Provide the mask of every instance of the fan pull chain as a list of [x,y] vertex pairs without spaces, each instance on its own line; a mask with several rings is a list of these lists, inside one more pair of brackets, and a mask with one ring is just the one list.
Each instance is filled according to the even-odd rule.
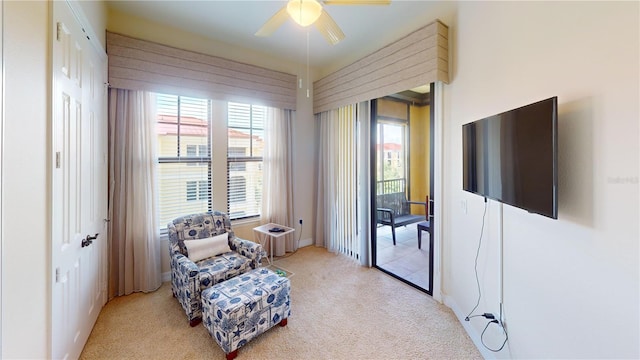
[[309,82],[310,82],[309,59],[309,31],[307,28],[306,39],[306,57],[307,75],[306,73],[307,78],[306,83],[307,83],[307,87],[306,91],[307,97],[308,99],[310,97]]

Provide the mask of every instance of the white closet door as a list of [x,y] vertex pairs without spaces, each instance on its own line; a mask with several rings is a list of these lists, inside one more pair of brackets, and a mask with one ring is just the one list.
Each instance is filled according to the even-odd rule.
[[103,220],[107,213],[107,171],[106,156],[107,150],[106,88],[106,60],[91,44],[68,4],[63,1],[53,1],[52,60],[52,157],[51,161],[52,181],[52,274],[52,358],[78,358],[105,301],[106,287],[106,227]]

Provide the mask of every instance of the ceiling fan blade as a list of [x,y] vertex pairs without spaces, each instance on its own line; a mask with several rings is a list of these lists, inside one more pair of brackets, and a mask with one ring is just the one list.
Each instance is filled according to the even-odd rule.
[[289,18],[287,11],[286,6],[281,9],[266,22],[255,34],[257,36],[266,37],[271,35]]
[[389,5],[391,2],[391,0],[325,0],[322,2],[326,5]]
[[337,44],[339,42],[345,38],[344,34],[337,24],[326,11],[323,10],[319,18],[314,24],[315,26],[325,39],[328,42],[333,45]]

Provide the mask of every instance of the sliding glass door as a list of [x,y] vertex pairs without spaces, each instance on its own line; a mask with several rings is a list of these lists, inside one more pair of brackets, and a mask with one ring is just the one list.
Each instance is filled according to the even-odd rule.
[[426,92],[408,91],[377,99],[373,102],[371,122],[372,137],[375,141],[371,148],[375,154],[371,157],[372,189],[373,206],[372,215],[372,253],[374,266],[430,294],[433,290],[433,273],[432,228],[429,213],[432,190],[432,148],[431,93],[430,88],[426,86]]

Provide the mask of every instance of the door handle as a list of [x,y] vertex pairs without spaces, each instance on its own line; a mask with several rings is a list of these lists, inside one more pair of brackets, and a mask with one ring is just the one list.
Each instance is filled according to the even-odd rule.
[[98,238],[99,233],[97,233],[93,236],[87,235],[87,237],[86,238],[82,240],[81,247],[85,247],[91,245],[93,241],[94,240]]
[[433,218],[434,202],[434,201],[431,197],[429,200],[428,207],[429,217],[432,218]]

